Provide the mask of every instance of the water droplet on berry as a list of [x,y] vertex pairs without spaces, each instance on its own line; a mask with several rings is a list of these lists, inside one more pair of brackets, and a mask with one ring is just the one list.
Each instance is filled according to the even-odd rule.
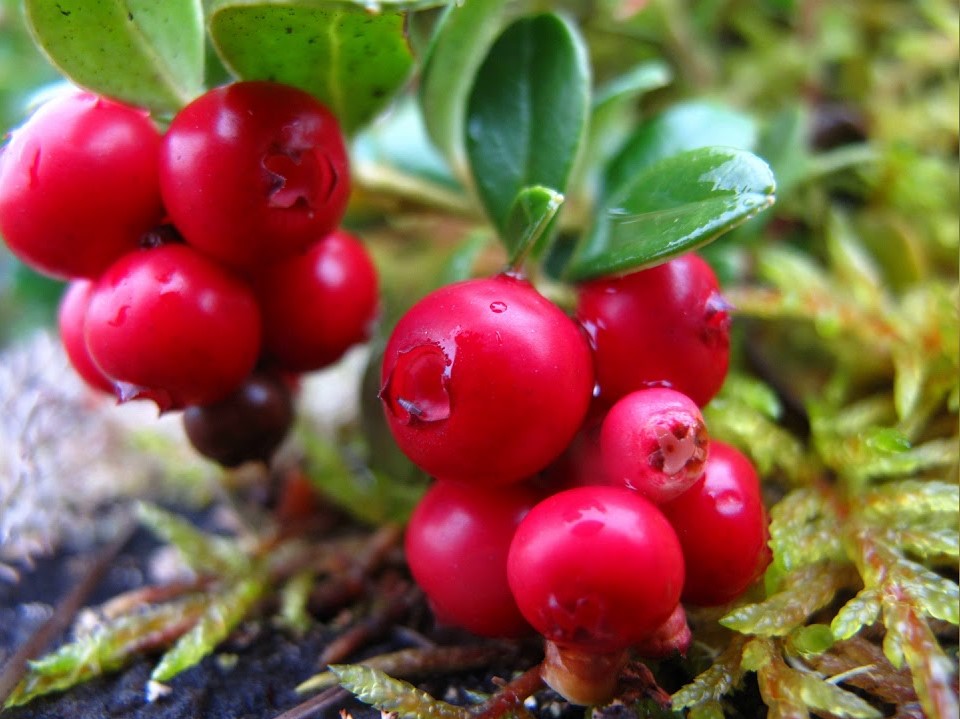
[[507,309],[507,303],[500,301],[495,301],[490,303],[489,307],[492,312],[499,314],[505,312]]
[[451,410],[450,394],[448,389],[453,361],[439,344],[427,343],[398,353],[396,362],[379,394],[389,410],[403,424],[440,421],[449,418]]

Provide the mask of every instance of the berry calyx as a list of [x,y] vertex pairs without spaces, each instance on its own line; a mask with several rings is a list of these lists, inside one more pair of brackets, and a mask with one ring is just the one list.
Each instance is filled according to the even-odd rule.
[[706,466],[704,476],[686,492],[660,507],[674,529],[682,547],[686,569],[683,600],[696,605],[709,606],[725,604],[738,596],[764,571],[770,560],[766,511],[763,506],[758,475],[751,462],[735,448],[714,440]]
[[583,284],[579,290],[576,316],[589,335],[594,355],[600,398],[609,405],[632,391],[652,387],[670,387],[688,396],[702,407],[719,391],[726,376],[729,360],[730,307],[722,297],[716,277],[707,263],[696,255],[687,254],[658,266],[616,278],[604,278]]
[[187,245],[171,244],[128,254],[116,262],[100,278],[90,300],[84,334],[93,361],[121,388],[121,399],[152,398],[162,410],[215,402],[233,392],[253,370],[260,348],[260,315],[253,292],[244,282]]
[[593,377],[588,346],[575,323],[524,280],[507,274],[490,278],[470,280],[442,287],[419,301],[399,320],[386,345],[381,376],[381,396],[391,432],[403,452],[427,473],[442,479],[504,484],[534,475],[560,454],[581,425],[591,398]]
[[264,352],[282,368],[298,373],[322,368],[336,361],[352,346],[368,340],[377,314],[379,300],[376,268],[360,241],[340,229],[322,239],[304,252],[271,265],[255,277],[255,286],[262,311],[264,327]]
[[106,376],[91,358],[84,335],[84,326],[88,307],[95,284],[89,280],[73,280],[67,287],[61,299],[58,311],[58,327],[61,340],[70,363],[87,385],[94,389],[110,394],[114,394],[114,385],[110,378]]
[[426,595],[435,614],[441,622],[461,627],[481,636],[494,637],[519,637],[530,633],[531,629],[517,607],[507,581],[507,555],[517,525],[542,496],[524,483],[494,489],[442,481],[434,484],[420,501],[412,515],[406,531],[406,555],[411,572]]
[[193,446],[199,453],[225,467],[235,467],[249,461],[268,462],[289,431],[294,417],[293,399],[287,383],[275,376],[264,373],[254,373],[235,391],[223,399],[208,405],[186,407],[182,418],[186,435]]
[[601,456],[608,481],[636,490],[653,502],[658,504],[677,497],[690,487],[702,476],[709,449],[709,440],[703,418],[697,405],[688,397],[671,389],[653,388],[633,392],[620,399],[610,410],[603,422],[600,435]]
[[349,170],[346,150],[336,118],[309,94],[296,88],[271,82],[251,81],[232,84],[206,92],[178,113],[164,137],[160,155],[160,187],[168,213],[186,241],[226,265],[249,272],[303,250],[335,228],[342,217],[349,194]]
[[141,235],[160,220],[163,212],[157,175],[160,138],[147,113],[86,92],[76,91],[62,94],[47,102],[15,131],[0,153],[0,232],[11,251],[26,264],[45,274],[61,278],[96,277],[121,255],[136,248]]

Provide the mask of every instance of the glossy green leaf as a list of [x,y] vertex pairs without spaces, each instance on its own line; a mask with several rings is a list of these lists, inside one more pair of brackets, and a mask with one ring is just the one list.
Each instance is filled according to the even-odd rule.
[[593,99],[593,106],[594,112],[600,111],[613,104],[634,101],[647,92],[666,86],[672,80],[672,72],[670,67],[666,62],[659,60],[652,60],[638,64],[630,70],[612,79],[598,88]]
[[755,149],[758,131],[756,124],[749,116],[715,103],[695,101],[675,105],[648,122],[642,123],[610,163],[606,173],[604,193],[605,197],[613,197],[632,181],[635,176],[658,161],[688,150],[712,146],[719,146],[751,151]]
[[503,233],[503,238],[510,254],[509,263],[512,267],[543,238],[547,236],[554,219],[564,201],[563,195],[549,188],[538,186],[523,188],[517,196],[508,214]]
[[598,215],[589,233],[582,239],[567,271],[568,278],[577,281],[599,276],[636,270],[662,262],[703,245],[772,205],[774,201],[775,182],[769,167],[755,155],[736,149],[712,147],[688,151],[659,161],[637,175]]
[[459,173],[464,164],[463,131],[467,99],[471,84],[467,79],[474,77],[488,50],[502,27],[507,0],[469,0],[461,3],[451,3],[440,22],[424,61],[419,88],[419,100],[428,134],[436,146]]
[[562,193],[585,134],[589,99],[589,68],[583,42],[573,27],[557,15],[544,14],[517,20],[497,39],[479,70],[467,105],[466,150],[477,191],[488,214],[498,228],[504,231],[514,200],[524,187],[543,185]]
[[346,132],[352,132],[367,122],[384,107],[407,77],[412,65],[412,55],[404,34],[404,16],[401,12],[387,11],[376,14],[364,10],[362,6],[343,3],[293,0],[281,4],[267,0],[216,0],[208,9],[207,21],[212,42],[227,68],[242,79],[274,80],[299,87],[313,94],[334,112]]
[[160,3],[150,0],[25,0],[26,17],[36,39],[55,65],[75,83],[99,93],[158,112],[173,113],[203,90],[204,54],[204,35],[200,0],[170,0]]

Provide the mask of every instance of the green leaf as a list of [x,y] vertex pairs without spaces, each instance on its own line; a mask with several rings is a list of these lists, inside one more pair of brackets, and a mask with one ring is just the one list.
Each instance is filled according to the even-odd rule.
[[193,666],[213,651],[216,647],[248,613],[251,607],[263,594],[267,587],[266,583],[255,577],[240,581],[237,585],[207,599],[209,603],[193,628],[181,637],[175,645],[163,656],[151,675],[151,681],[161,682],[172,678],[182,671]]
[[150,0],[68,0],[25,0],[26,18],[37,41],[57,67],[76,84],[134,105],[165,113],[175,112],[203,91],[204,53],[204,35],[200,0],[170,0],[160,3]]
[[793,573],[784,579],[785,588],[763,602],[741,606],[733,610],[720,620],[721,625],[739,632],[764,637],[784,636],[803,624],[814,612],[830,603],[838,591],[850,583],[850,572],[841,565],[824,564],[805,567]]
[[712,146],[719,146],[752,151],[757,144],[757,125],[749,116],[715,103],[695,101],[677,104],[649,121],[641,124],[608,166],[605,179],[604,196],[615,197],[640,173],[659,161],[685,151]]
[[562,193],[585,135],[589,100],[589,67],[583,42],[574,27],[557,15],[544,14],[518,20],[508,27],[493,45],[479,70],[468,100],[466,122],[466,149],[472,175],[480,198],[495,226],[504,231],[515,198],[524,187],[541,185]]
[[797,651],[803,654],[819,655],[830,649],[836,641],[830,627],[823,624],[813,624],[798,628],[790,636],[791,645]]
[[337,676],[341,685],[362,701],[373,706],[381,711],[394,714],[400,719],[469,719],[471,713],[465,708],[452,705],[436,699],[406,682],[395,679],[376,669],[359,664],[349,665],[330,665],[329,669]]
[[659,263],[708,243],[773,204],[775,184],[770,168],[756,156],[740,150],[713,147],[688,151],[659,161],[638,174],[600,211],[590,231],[582,240],[568,268],[567,275],[571,280],[580,281],[599,276],[636,270]]
[[367,122],[384,107],[408,76],[412,63],[412,55],[404,34],[404,15],[398,11],[369,12],[361,6],[344,3],[296,0],[280,3],[267,0],[214,0],[206,12],[211,41],[227,68],[242,79],[273,80],[296,86],[313,94],[336,114],[345,132],[352,132]]
[[838,640],[848,639],[858,633],[862,627],[872,624],[879,618],[881,607],[881,592],[873,587],[862,590],[839,610],[831,623],[831,631]]
[[814,710],[818,709],[837,717],[849,717],[853,719],[878,719],[883,716],[881,712],[858,696],[812,674],[790,670],[797,685],[797,693],[806,706]]
[[523,188],[514,200],[507,217],[503,233],[503,238],[510,254],[508,262],[510,266],[516,266],[522,257],[535,247],[541,239],[548,240],[549,230],[564,200],[563,195],[547,187],[535,186]]
[[593,100],[593,112],[603,111],[615,104],[635,101],[644,94],[652,90],[666,86],[672,80],[672,71],[669,65],[661,60],[650,60],[639,64],[628,71],[614,78],[598,88],[595,93]]
[[700,706],[721,699],[739,683],[743,675],[742,663],[744,644],[744,638],[734,636],[723,651],[709,668],[695,677],[693,681],[679,689],[671,698],[673,710],[678,710]]
[[235,541],[222,537],[203,533],[183,519],[147,502],[141,502],[136,505],[140,521],[148,527],[155,535],[176,546],[185,562],[196,572],[217,575],[241,575],[249,571],[250,565],[249,559]]
[[30,663],[27,673],[3,705],[7,708],[24,704],[38,696],[67,689],[87,680],[121,668],[143,652],[160,643],[156,638],[165,637],[170,642],[183,627],[192,624],[210,601],[205,595],[196,594],[162,605],[142,608],[138,613],[120,618],[94,628],[92,632],[60,647],[54,652]]
[[470,0],[466,2],[451,3],[442,18],[426,55],[419,85],[419,99],[427,131],[436,146],[452,165],[459,176],[464,177],[464,121],[467,99],[471,84],[467,79],[474,77],[492,43],[502,27],[507,0]]

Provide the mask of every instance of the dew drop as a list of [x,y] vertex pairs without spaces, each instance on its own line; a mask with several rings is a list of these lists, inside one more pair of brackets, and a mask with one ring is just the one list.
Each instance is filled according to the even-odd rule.
[[507,303],[500,301],[493,301],[489,306],[490,310],[495,313],[499,314],[505,312],[507,309]]

